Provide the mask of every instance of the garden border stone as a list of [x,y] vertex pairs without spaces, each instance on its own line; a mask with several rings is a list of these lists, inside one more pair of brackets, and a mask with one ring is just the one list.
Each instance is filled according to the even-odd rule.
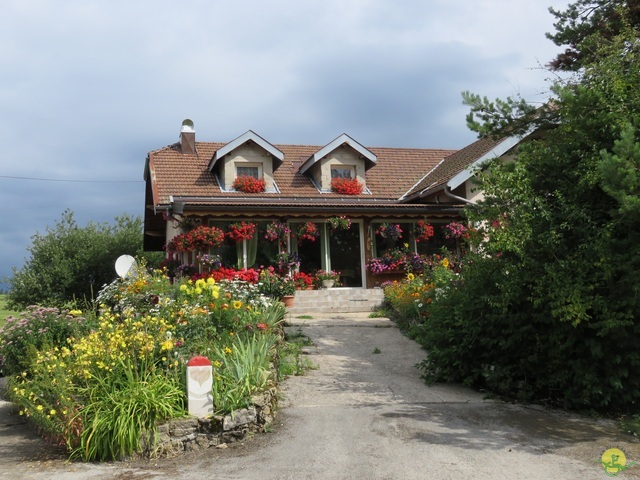
[[239,441],[251,434],[264,431],[273,421],[277,408],[278,390],[274,387],[252,397],[252,407],[237,410],[230,414],[199,418],[194,417],[172,420],[164,424],[158,425],[156,434],[148,438],[144,434],[140,443],[142,447],[141,457],[152,458],[177,456],[192,451],[205,449]]

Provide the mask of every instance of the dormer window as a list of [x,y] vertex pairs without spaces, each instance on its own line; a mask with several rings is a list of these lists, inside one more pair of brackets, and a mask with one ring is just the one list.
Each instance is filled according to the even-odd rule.
[[236,165],[236,177],[243,177],[241,176],[251,177],[257,179],[262,179],[262,166],[258,164],[244,164],[242,165]]
[[335,166],[331,168],[331,179],[340,178],[349,179],[356,178],[355,171],[355,166],[341,166],[335,167]]

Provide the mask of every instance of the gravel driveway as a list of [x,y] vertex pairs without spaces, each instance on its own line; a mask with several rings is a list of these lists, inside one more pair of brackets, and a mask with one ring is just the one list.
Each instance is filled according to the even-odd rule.
[[[6,402],[0,404],[0,478],[15,479],[225,479],[515,479],[607,479],[599,461],[604,450],[615,447],[622,450],[629,461],[640,459],[640,445],[636,439],[622,434],[613,422],[586,418],[533,406],[522,406],[484,399],[481,394],[456,385],[425,386],[415,366],[426,354],[418,345],[401,335],[393,323],[386,319],[370,319],[364,314],[338,314],[305,320],[292,317],[290,329],[302,329],[315,343],[307,349],[309,358],[320,367],[301,377],[293,377],[285,381],[280,411],[271,431],[229,448],[189,454],[179,458],[127,463],[99,464],[66,463],[63,454],[45,445],[14,413]],[[621,473],[618,478],[640,478],[640,465]]]

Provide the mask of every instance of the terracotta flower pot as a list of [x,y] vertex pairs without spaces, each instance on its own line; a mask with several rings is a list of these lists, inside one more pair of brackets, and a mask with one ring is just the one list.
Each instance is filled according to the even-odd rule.
[[294,301],[294,296],[292,295],[285,295],[281,299],[285,306],[286,307],[288,308],[293,307]]

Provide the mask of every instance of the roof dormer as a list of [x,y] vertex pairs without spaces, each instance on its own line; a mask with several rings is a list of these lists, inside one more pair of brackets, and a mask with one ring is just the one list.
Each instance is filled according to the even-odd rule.
[[251,177],[265,181],[265,192],[274,192],[278,190],[273,177],[273,173],[282,163],[284,156],[282,152],[254,132],[250,130],[217,150],[210,161],[208,167],[209,171],[217,176],[222,189],[226,191],[233,191],[234,181],[239,177]]
[[344,133],[309,157],[299,168],[299,172],[310,176],[321,192],[330,192],[332,178],[346,178],[357,179],[366,191],[366,171],[374,166],[377,159],[376,155],[347,135]]

